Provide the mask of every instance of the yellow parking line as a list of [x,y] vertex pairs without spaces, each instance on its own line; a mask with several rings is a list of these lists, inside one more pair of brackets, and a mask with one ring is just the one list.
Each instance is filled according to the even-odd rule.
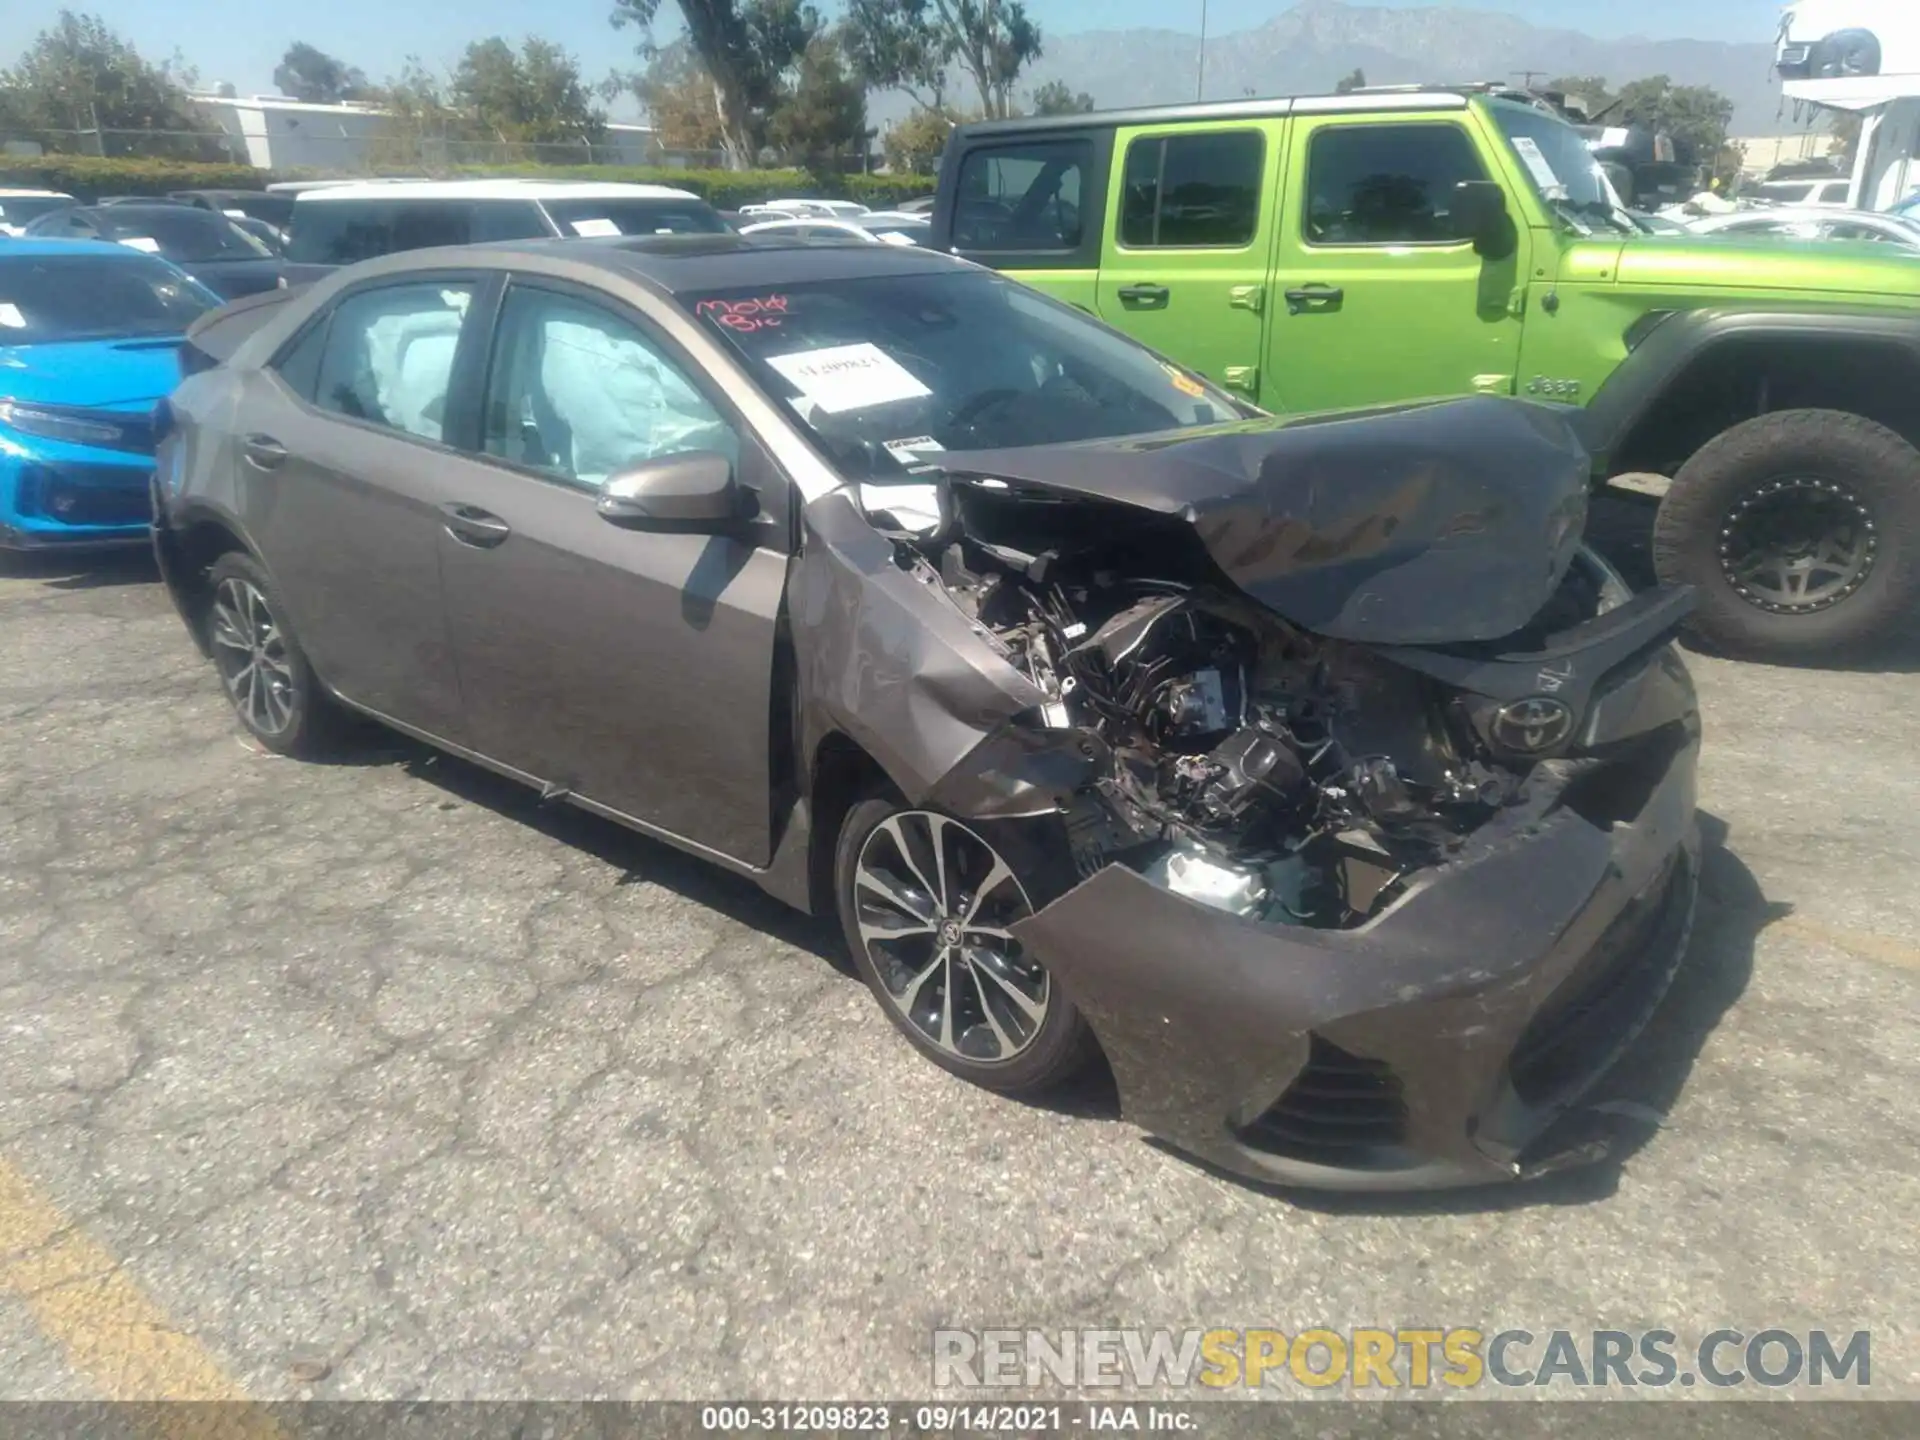
[[1920,946],[1875,934],[1830,928],[1812,920],[1789,915],[1774,921],[1767,927],[1811,941],[1842,949],[1879,962],[1910,969],[1920,969]]
[[73,1368],[92,1383],[101,1398],[114,1401],[202,1402],[195,1405],[144,1405],[128,1416],[149,1433],[171,1440],[194,1440],[211,1435],[242,1440],[284,1440],[283,1433],[266,1412],[258,1408],[204,1347],[174,1323],[124,1270],[116,1258],[73,1224],[18,1170],[0,1158],[0,1292],[26,1304],[44,1334],[60,1348]]

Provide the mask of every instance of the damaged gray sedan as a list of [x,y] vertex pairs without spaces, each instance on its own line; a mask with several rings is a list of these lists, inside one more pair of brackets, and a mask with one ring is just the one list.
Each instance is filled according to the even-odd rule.
[[215,314],[190,337],[186,379],[169,404],[155,486],[156,544],[171,593],[249,732],[276,752],[307,752],[352,710],[742,873],[794,906],[838,916],[856,964],[895,1026],[931,1061],[1006,1093],[1044,1090],[1104,1054],[1130,1118],[1175,1145],[1245,1175],[1292,1184],[1401,1189],[1515,1178],[1594,1154],[1569,1112],[1650,1017],[1684,953],[1696,892],[1696,699],[1671,642],[1690,602],[1683,591],[1632,593],[1582,543],[1588,463],[1561,415],[1517,400],[1475,399],[1280,423],[1069,308],[983,270],[923,250],[693,237],[415,251]]

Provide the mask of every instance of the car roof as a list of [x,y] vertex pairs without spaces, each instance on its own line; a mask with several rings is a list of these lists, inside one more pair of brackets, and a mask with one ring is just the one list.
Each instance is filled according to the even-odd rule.
[[109,219],[117,225],[136,222],[143,217],[165,216],[170,220],[183,216],[194,217],[196,223],[205,223],[218,218],[214,212],[180,202],[140,201],[110,205],[77,205],[71,208],[76,214]]
[[1462,90],[1411,88],[1378,90],[1173,105],[975,122],[957,127],[965,135],[1023,134],[1053,130],[1079,130],[1151,124],[1198,124],[1216,120],[1238,120],[1280,117],[1297,114],[1366,113],[1402,110],[1465,109],[1469,96]]
[[47,238],[40,237],[19,237],[0,244],[0,258],[24,256],[126,256],[139,255],[147,259],[157,258],[140,251],[116,243],[92,239]]
[[406,182],[356,182],[300,191],[295,202],[300,205],[374,199],[395,200],[468,199],[669,199],[692,200],[701,198],[691,192],[661,185],[576,181],[552,181],[521,179],[489,179],[481,180]]
[[42,189],[20,188],[0,188],[0,199],[13,198],[39,198],[74,199],[72,195],[66,192]]
[[1805,206],[1778,206],[1739,212],[1724,216],[1709,217],[1712,222],[1723,226],[1744,223],[1778,222],[1783,220],[1825,224],[1852,221],[1863,221],[1870,223],[1890,222],[1902,229],[1912,229],[1912,222],[1906,218],[1863,209]]
[[703,234],[682,236],[591,239],[544,239],[406,251],[360,263],[344,273],[367,278],[472,267],[509,268],[538,256],[544,273],[567,273],[590,283],[596,273],[639,281],[667,295],[754,287],[776,288],[815,281],[977,270],[971,263],[925,249],[853,242],[823,245],[780,235]]

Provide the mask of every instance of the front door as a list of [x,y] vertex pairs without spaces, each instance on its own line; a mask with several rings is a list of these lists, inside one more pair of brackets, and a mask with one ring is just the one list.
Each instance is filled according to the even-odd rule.
[[[472,467],[441,544],[441,562],[472,748],[539,781],[742,862],[763,866],[771,856],[771,708],[776,636],[789,561],[784,485],[743,429],[696,385],[675,353],[643,320],[590,293],[515,281],[500,308],[482,413],[482,457]],[[763,498],[761,519],[732,534],[648,533],[611,524],[596,513],[596,496],[608,476],[647,460],[696,449],[726,452]]]
[[357,704],[456,744],[462,740],[460,698],[446,628],[438,559],[444,505],[455,496],[457,476],[472,463],[446,444],[443,434],[462,335],[479,286],[470,276],[451,275],[351,291],[304,331],[270,369],[250,376],[231,464],[238,480],[237,508],[281,592],[295,630],[324,681]]
[[1252,121],[1220,129],[1122,128],[1116,133],[1114,166],[1120,182],[1111,186],[1097,296],[1099,317],[1147,345],[1255,401],[1261,396],[1262,315],[1265,308],[1274,208],[1262,200],[1274,194],[1284,158],[1285,121]]
[[1450,201],[1459,182],[1490,178],[1463,113],[1435,119],[1296,116],[1275,265],[1267,360],[1272,384],[1262,386],[1262,404],[1288,413],[1462,394],[1512,394],[1518,367],[1527,240],[1522,227],[1518,254],[1497,262],[1481,258],[1469,242],[1455,237]]

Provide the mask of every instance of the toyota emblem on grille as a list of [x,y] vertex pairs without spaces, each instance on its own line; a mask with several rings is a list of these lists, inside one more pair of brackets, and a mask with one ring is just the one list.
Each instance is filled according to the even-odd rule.
[[1537,696],[1507,704],[1496,713],[1492,726],[1493,738],[1501,745],[1513,751],[1532,754],[1547,751],[1562,743],[1570,734],[1574,725],[1574,712],[1560,700]]

